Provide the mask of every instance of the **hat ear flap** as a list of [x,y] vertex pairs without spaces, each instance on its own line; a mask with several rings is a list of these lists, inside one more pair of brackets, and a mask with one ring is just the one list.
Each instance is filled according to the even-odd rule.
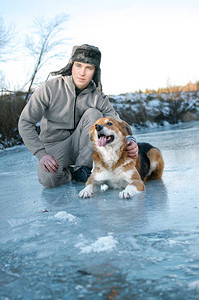
[[60,75],[64,76],[68,75],[72,75],[72,71],[73,61],[74,63],[73,58],[74,54],[75,56],[75,51],[77,50],[78,46],[74,46],[72,50],[72,53],[67,65],[58,71],[49,72],[51,73],[48,75],[55,76]]
[[96,85],[96,89],[100,92],[102,92],[101,76],[101,71],[100,67],[95,67],[95,72],[93,77],[93,81],[94,81]]
[[94,140],[93,136],[94,138],[95,128],[93,125],[90,129],[89,133],[89,137],[92,142]]
[[127,135],[133,135],[133,132],[129,124],[124,121],[122,121],[121,123],[120,121],[120,126],[125,129]]

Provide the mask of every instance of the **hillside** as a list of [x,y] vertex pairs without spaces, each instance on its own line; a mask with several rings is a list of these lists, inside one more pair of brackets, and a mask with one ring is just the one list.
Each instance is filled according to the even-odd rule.
[[152,93],[130,93],[114,96],[110,96],[110,99],[114,107],[123,119],[130,124],[138,128],[156,126],[162,126],[168,124],[175,124],[181,122],[186,122],[195,120],[199,120],[199,91],[184,92],[180,92],[160,93],[156,92]]

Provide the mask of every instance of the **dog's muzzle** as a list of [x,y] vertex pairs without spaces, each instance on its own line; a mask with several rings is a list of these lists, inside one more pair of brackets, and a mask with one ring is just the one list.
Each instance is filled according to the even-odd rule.
[[97,143],[98,141],[98,146],[105,146],[107,144],[111,143],[114,139],[114,135],[105,135],[104,132],[104,127],[101,125],[96,124],[95,127],[95,128],[97,132],[98,139]]

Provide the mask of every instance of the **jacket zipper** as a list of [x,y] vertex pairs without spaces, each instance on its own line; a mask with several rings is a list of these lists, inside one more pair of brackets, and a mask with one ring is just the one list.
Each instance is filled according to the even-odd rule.
[[74,114],[73,118],[74,122],[74,129],[72,130],[75,130],[75,126],[76,122],[75,117],[76,108],[76,104],[77,98],[78,96],[75,97],[74,108]]

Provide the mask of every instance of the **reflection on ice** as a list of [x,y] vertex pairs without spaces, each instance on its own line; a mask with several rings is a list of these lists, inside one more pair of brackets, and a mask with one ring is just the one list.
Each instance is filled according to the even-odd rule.
[[199,142],[199,123],[193,123],[182,129],[178,127],[173,129],[154,132],[137,133],[136,140],[150,142],[161,149],[165,162],[165,169],[162,180],[157,180],[146,183],[146,191],[129,200],[118,199],[118,190],[98,191],[92,199],[78,199],[78,194],[84,185],[72,183],[53,189],[45,189],[37,182],[36,166],[37,160],[23,147],[17,147],[13,150],[5,151],[0,153],[0,178],[1,182],[0,199],[1,203],[0,222],[0,256],[1,263],[0,278],[1,282],[0,299],[139,299],[199,299],[199,291],[198,275],[199,269],[199,256],[198,252],[199,234],[198,174],[199,166],[198,154]]
[[44,188],[42,192],[42,199],[43,199],[50,204],[54,206],[63,206],[72,202],[77,195],[75,186],[71,183],[70,183],[66,185],[68,186],[62,186],[58,187],[55,189],[48,189]]

